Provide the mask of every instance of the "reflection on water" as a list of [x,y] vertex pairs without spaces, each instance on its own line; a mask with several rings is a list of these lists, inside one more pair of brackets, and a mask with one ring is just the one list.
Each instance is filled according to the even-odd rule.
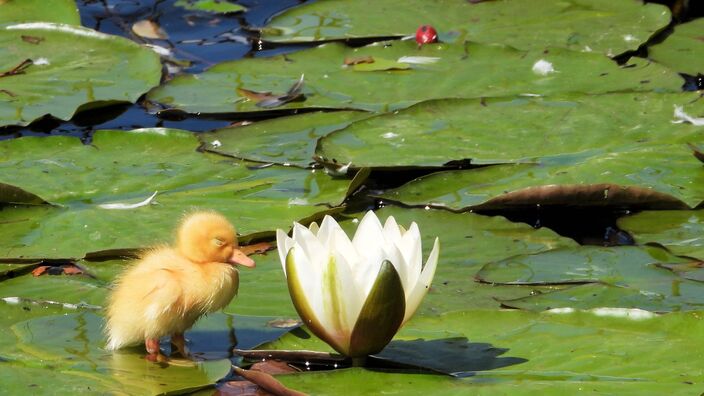
[[[174,358],[163,364],[149,362],[145,358],[146,353],[142,345],[112,353],[104,349],[103,318],[90,312],[76,313],[42,317],[18,323],[11,328],[18,339],[18,348],[34,358],[23,362],[27,365],[44,367],[50,366],[56,370],[65,370],[87,377],[99,379],[107,391],[125,392],[129,394],[158,393],[189,389],[196,389],[213,384],[227,375],[233,362],[238,363],[232,353],[234,346],[250,349],[262,343],[274,340],[291,328],[274,328],[266,324],[275,318],[236,316],[219,313],[210,315],[200,320],[193,330],[185,333],[193,359]],[[171,354],[171,347],[166,337],[161,344],[167,357]]]

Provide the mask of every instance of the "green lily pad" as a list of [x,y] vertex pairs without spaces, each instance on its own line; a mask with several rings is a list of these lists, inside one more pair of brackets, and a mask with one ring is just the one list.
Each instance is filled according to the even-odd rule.
[[3,392],[10,394],[84,394],[94,393],[100,390],[111,389],[115,390],[120,389],[116,386],[106,387],[105,381],[97,376],[79,372],[74,372],[70,370],[65,370],[57,371],[49,367],[43,368],[25,367],[21,365],[15,365],[7,363],[0,363],[0,380],[3,384]]
[[259,344],[276,338],[289,330],[267,327],[268,318],[233,317],[221,314],[212,314],[200,320],[193,329],[186,333],[191,353],[198,358],[206,360],[201,362],[174,359],[165,367],[146,361],[141,348],[127,349],[111,353],[103,349],[105,341],[102,318],[90,313],[79,313],[42,317],[14,324],[11,328],[15,334],[18,347],[30,356],[16,362],[21,367],[44,368],[87,377],[101,382],[101,387],[92,391],[115,392],[126,392],[133,394],[178,392],[183,393],[213,384],[229,372],[231,361],[227,359],[233,346],[249,349]]
[[619,227],[629,232],[639,244],[650,243],[659,243],[675,254],[689,256],[704,260],[704,210],[697,211],[645,211],[632,216],[624,217],[618,220]]
[[11,278],[26,274],[36,268],[38,264],[36,263],[4,263],[0,262],[0,280],[3,280],[7,278]]
[[618,247],[614,248],[582,247],[575,249],[560,249],[533,255],[518,256],[487,264],[477,273],[477,280],[490,283],[524,285],[563,284],[579,284],[590,283],[619,287],[615,288],[608,287],[596,288],[578,287],[521,298],[517,301],[502,301],[504,305],[520,307],[569,308],[592,308],[607,307],[653,309],[657,311],[690,310],[704,308],[704,284],[684,279],[661,267],[682,265],[688,261],[655,247]]
[[701,135],[701,128],[688,124],[679,125],[674,135],[672,123],[674,106],[693,102],[686,111],[697,113],[702,107],[697,94],[665,94],[642,93],[638,94],[618,94],[557,98],[508,98],[473,100],[443,100],[424,102],[403,110],[360,121],[344,129],[335,131],[319,140],[317,155],[326,158],[334,158],[341,163],[351,162],[353,167],[440,167],[452,160],[471,159],[472,164],[508,163],[551,159],[557,162],[563,162],[592,155],[611,152],[625,146],[660,143],[687,143]]
[[668,272],[653,267],[658,263],[676,263],[686,261],[660,249],[653,247],[644,248],[631,246],[605,248],[589,246],[569,249],[560,249],[541,254],[518,256],[487,264],[477,273],[477,279],[489,283],[528,285],[539,284],[604,283],[630,285],[634,280],[648,277],[656,279],[661,277],[671,279]]
[[16,297],[25,301],[47,302],[59,304],[69,304],[81,306],[87,304],[92,307],[98,308],[103,305],[108,292],[107,283],[82,275],[46,275],[35,277],[30,274],[25,275],[2,281],[2,287],[0,287],[0,298]]
[[[4,0],[0,2],[0,24],[37,21],[60,23],[75,25],[80,25],[80,18],[75,0]],[[33,40],[29,37],[27,40]]]
[[697,19],[686,23],[674,26],[674,32],[670,35],[661,43],[654,45],[647,50],[650,58],[679,72],[695,75],[699,73],[704,73],[704,34],[702,34],[704,27],[704,19]]
[[612,153],[596,154],[577,154],[563,158],[557,157],[542,164],[519,164],[499,165],[469,170],[438,172],[412,181],[396,189],[387,191],[379,197],[409,205],[427,205],[450,208],[456,210],[505,208],[537,205],[604,206],[662,209],[683,209],[699,205],[704,199],[704,174],[701,170],[701,164],[692,156],[686,145],[649,145],[645,143]]
[[[41,317],[61,314],[67,311],[60,306],[54,305],[38,305],[25,302],[9,303],[4,300],[0,302],[0,328],[7,330],[0,332],[0,365],[10,362],[20,362],[32,357],[18,347],[17,340],[12,331],[7,331],[12,325],[32,319]],[[0,370],[0,377],[6,371]],[[8,364],[0,367],[11,367]]]
[[278,42],[303,42],[371,37],[406,36],[415,34],[417,28],[422,25],[433,25],[440,33],[440,39],[454,31],[466,32],[473,41],[484,43],[499,43],[522,49],[543,49],[549,47],[563,47],[581,51],[596,51],[605,53],[610,56],[636,49],[654,34],[667,26],[670,21],[670,11],[663,6],[632,1],[627,2],[571,0],[567,1],[552,0],[536,2],[528,0],[489,1],[478,4],[460,0],[446,1],[441,4],[419,0],[383,0],[367,4],[353,1],[334,0],[307,4],[287,11],[273,18],[263,30],[263,40]]
[[173,4],[176,6],[195,11],[203,11],[217,13],[230,13],[246,11],[246,8],[240,5],[232,3],[226,0],[178,0]]
[[625,286],[616,286],[598,283],[590,283],[545,293],[535,293],[531,295],[514,299],[500,300],[501,304],[506,307],[535,311],[541,311],[559,308],[572,309],[590,309],[608,307],[615,308],[640,309],[652,312],[665,312],[702,309],[702,304],[697,303],[691,304],[651,293],[645,293],[638,289]]
[[336,112],[314,112],[262,121],[246,126],[224,128],[213,132],[199,135],[200,139],[206,144],[206,150],[217,153],[253,161],[291,165],[302,167],[307,167],[312,163],[315,152],[316,139],[336,130],[342,129],[355,121],[370,117],[368,113],[348,111]]
[[124,38],[103,34],[87,28],[44,22],[2,26],[0,30],[0,95],[4,99],[0,103],[0,125],[25,125],[38,118],[48,114],[61,119],[69,119],[79,107],[98,102],[133,102],[150,88],[158,84],[161,77],[161,63],[157,54]]
[[[152,129],[129,132],[119,131],[100,131],[95,134],[92,146],[83,145],[76,137],[25,138],[3,141],[0,145],[0,168],[13,169],[0,175],[0,181],[39,194],[48,201],[63,205],[59,207],[40,206],[6,207],[0,211],[0,223],[13,224],[1,230],[0,258],[81,258],[87,254],[109,250],[134,249],[169,241],[174,228],[183,214],[196,208],[218,210],[233,221],[244,240],[256,234],[271,233],[278,227],[286,228],[294,221],[315,217],[342,203],[347,193],[349,181],[331,178],[322,173],[286,167],[273,167],[251,170],[243,163],[212,154],[196,152],[199,142],[192,134],[177,130]],[[136,204],[155,192],[160,191],[151,204],[125,210],[106,209],[98,205],[114,203]]]
[[[546,394],[550,395],[571,394],[586,391],[609,394],[689,393],[704,382],[704,372],[691,365],[691,361],[704,351],[704,344],[698,339],[698,329],[702,327],[700,313],[673,313],[641,320],[612,317],[602,317],[585,311],[567,314],[535,313],[516,311],[466,311],[435,317],[423,317],[408,324],[396,339],[414,340],[420,337],[430,340],[446,340],[452,337],[463,336],[475,343],[485,343],[494,347],[507,350],[503,356],[526,359],[523,363],[494,368],[489,364],[464,374],[469,376],[461,379],[444,376],[409,374],[398,374],[358,368],[312,373],[303,373],[278,377],[285,385],[297,390],[313,394],[369,394],[384,389],[405,394]],[[281,341],[295,339],[295,334],[288,334]]]
[[[355,109],[384,112],[407,107],[415,103],[431,99],[497,97],[523,94],[550,95],[561,93],[582,93],[593,94],[620,91],[661,91],[678,92],[683,81],[679,75],[657,64],[633,57],[628,65],[621,67],[601,54],[555,49],[526,52],[507,47],[484,45],[459,41],[455,43],[436,44],[418,49],[415,43],[405,41],[383,42],[360,48],[351,48],[339,43],[328,43],[312,49],[266,58],[251,58],[222,63],[199,75],[181,75],[148,93],[148,100],[191,113],[225,113],[271,111],[257,106],[257,102],[240,93],[242,89],[259,92],[286,93],[304,74],[305,80],[303,91],[306,100],[289,102],[276,109],[318,108]],[[356,72],[353,67],[343,67],[344,59],[365,57],[395,59],[408,56],[438,58],[434,64],[414,64],[410,70],[395,70]],[[555,71],[542,73],[535,67],[541,60],[552,64]]]
[[665,264],[659,265],[663,268],[669,269],[683,278],[692,280],[700,282],[704,282],[704,263],[700,261],[693,262],[676,264]]
[[297,320],[298,316],[289,294],[284,273],[278,255],[275,251],[271,251],[264,255],[258,255],[250,256],[256,261],[256,268],[250,271],[246,270],[240,270],[240,283],[238,296],[223,310],[227,313],[246,315],[254,315],[277,316],[282,320],[291,319]]

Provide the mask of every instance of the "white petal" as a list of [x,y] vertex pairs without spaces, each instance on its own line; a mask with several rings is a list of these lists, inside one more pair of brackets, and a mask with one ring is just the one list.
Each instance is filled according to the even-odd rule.
[[436,238],[433,248],[424,267],[419,279],[410,294],[407,293],[406,310],[404,318],[404,323],[412,317],[429,289],[433,279],[436,270],[439,254],[439,238]]
[[330,216],[326,215],[323,220],[321,224],[320,228],[317,234],[318,238],[323,245],[333,248],[330,244],[332,239],[334,239],[333,235],[336,230],[340,228],[337,222]]
[[360,259],[357,264],[354,273],[356,283],[361,286],[361,290],[365,295],[369,293],[378,274],[380,266],[384,259],[390,259],[384,250],[384,246],[386,245],[382,227],[376,215],[372,211],[368,211],[359,224],[352,242],[354,247],[360,256]]
[[293,248],[293,263],[296,267],[296,272],[301,275],[298,277],[300,285],[299,289],[304,291],[304,296],[312,310],[315,316],[321,323],[324,328],[330,328],[332,322],[329,317],[326,317],[323,302],[322,272],[318,269],[316,264],[312,262],[306,252],[298,242],[295,242]]
[[317,223],[316,222],[312,222],[308,227],[311,232],[315,235],[317,236],[319,231],[319,228]]
[[312,264],[317,271],[321,272],[326,264],[329,256],[328,250],[310,230],[298,223],[294,223],[293,232],[293,238],[296,243],[300,244],[303,249],[311,260]]
[[[331,304],[326,311],[329,315],[332,314],[338,315],[339,330],[348,335],[351,335],[362,307],[367,295],[360,291],[353,279],[353,271],[350,264],[339,250],[334,250],[335,270],[334,276],[336,287],[336,292],[341,303],[339,307],[333,307]],[[332,298],[325,298],[326,302],[334,303]]]
[[391,241],[396,244],[400,244],[402,237],[401,229],[399,227],[394,217],[390,215],[386,220],[383,229],[384,234],[388,241]]
[[[348,236],[336,221],[331,216],[326,216],[323,221],[318,236],[322,244],[328,248],[330,252],[338,252],[345,257],[345,261],[349,263],[356,263],[359,258],[357,251]],[[351,268],[352,271],[355,270]]]
[[408,291],[413,285],[408,283],[409,275],[408,273],[409,269],[409,265],[398,246],[390,241],[385,241],[382,246],[383,252],[383,259],[379,262],[379,266],[383,260],[389,260],[394,266],[400,278],[403,288],[407,295]]
[[[399,249],[403,255],[408,266],[406,283],[404,285],[412,286],[416,284],[421,273],[422,267],[422,244],[421,237],[418,225],[413,221],[408,231],[404,234],[401,242],[399,245]],[[405,291],[408,293],[410,289],[405,287]]]
[[294,240],[287,235],[283,230],[277,229],[276,233],[277,247],[278,252],[281,264],[286,275],[286,256],[288,255],[288,251],[294,246]]

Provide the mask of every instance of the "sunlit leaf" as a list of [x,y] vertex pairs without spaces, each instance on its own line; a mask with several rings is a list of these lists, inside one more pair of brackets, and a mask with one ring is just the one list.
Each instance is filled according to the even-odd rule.
[[[600,54],[575,52],[562,49],[552,49],[546,54],[543,50],[524,52],[508,47],[484,45],[458,40],[458,42],[426,45],[419,51],[414,42],[406,41],[383,42],[353,49],[338,43],[328,43],[315,48],[267,58],[249,58],[217,65],[198,76],[188,75],[179,76],[150,92],[148,100],[191,113],[230,113],[263,111],[256,103],[237,93],[237,88],[260,92],[285,92],[305,73],[304,101],[286,103],[280,109],[313,108],[358,109],[376,111],[388,111],[406,107],[418,102],[431,99],[497,97],[525,94],[538,95],[553,95],[563,93],[582,93],[593,94],[620,91],[679,91],[683,79],[675,73],[661,66],[640,58],[631,58],[627,65],[621,66]],[[376,59],[398,59],[405,56],[419,56],[438,58],[437,62],[425,65],[416,65],[410,70],[392,70],[361,73],[354,70],[363,66],[374,67],[374,63],[342,67],[341,61],[346,58],[369,57]],[[536,74],[532,69],[534,64],[541,59],[549,60],[557,71],[547,76]]]
[[704,19],[696,19],[692,21],[674,26],[674,32],[670,35],[662,42],[654,45],[647,50],[650,58],[679,72],[695,75],[699,73],[704,73],[704,36],[702,33],[704,30]]
[[320,139],[316,153],[325,158],[334,158],[341,163],[351,162],[353,167],[439,167],[453,160],[471,160],[472,164],[548,161],[560,164],[603,153],[608,153],[656,143],[668,144],[701,141],[702,129],[690,124],[673,125],[673,107],[683,105],[690,112],[704,111],[696,93],[678,94],[641,93],[539,98],[509,98],[473,100],[444,100],[425,102],[400,111],[357,122],[349,127],[332,133]]
[[675,254],[695,257],[704,261],[704,209],[696,211],[645,211],[632,216],[624,217],[618,220],[619,227],[627,231],[640,243],[657,243],[666,247]]
[[[0,142],[0,169],[13,169],[2,173],[0,181],[30,191],[35,191],[45,199],[63,206],[7,207],[0,210],[0,222],[14,226],[1,228],[0,258],[80,258],[90,252],[141,248],[157,243],[170,243],[173,230],[183,214],[196,208],[219,210],[235,224],[244,241],[253,234],[273,233],[276,228],[289,228],[293,221],[319,216],[345,200],[349,180],[331,179],[325,173],[280,166],[251,170],[244,163],[212,154],[196,152],[199,141],[190,133],[175,130],[153,129],[129,132],[119,131],[104,131],[96,133],[91,145],[83,145],[79,139],[70,137],[24,138]],[[157,189],[159,193],[150,204],[127,210],[108,210],[98,205],[119,202],[137,202],[152,194]]]
[[345,127],[356,120],[367,118],[370,114],[363,112],[340,111],[336,112],[316,112],[278,118],[256,122],[250,125],[224,128],[211,133],[205,133],[198,136],[204,142],[207,150],[221,154],[254,161],[293,165],[301,167],[308,167],[313,161],[313,157],[315,153],[316,139],[331,132]]
[[[36,21],[62,23],[74,25],[80,25],[80,18],[75,0],[2,0],[0,3],[0,24]],[[39,44],[44,39],[34,36],[27,36],[22,40]]]
[[40,22],[0,26],[0,74],[10,71],[26,61],[31,61],[21,72],[0,77],[0,125],[25,125],[48,113],[58,118],[67,119],[81,106],[97,102],[133,102],[147,90],[158,84],[161,76],[161,65],[157,54],[126,39],[97,32],[83,27]]
[[268,41],[281,42],[303,42],[368,37],[411,36],[420,25],[433,25],[440,34],[440,40],[447,39],[456,31],[466,32],[472,41],[483,43],[499,43],[522,49],[542,49],[550,47],[563,47],[581,51],[599,51],[611,56],[630,50],[635,50],[657,32],[666,27],[670,21],[670,13],[667,8],[654,4],[642,4],[636,1],[582,0],[543,0],[538,2],[529,0],[488,1],[478,5],[476,1],[454,0],[439,3],[420,0],[383,0],[370,3],[340,0],[328,0],[303,5],[287,11],[273,18],[263,30],[263,38]]

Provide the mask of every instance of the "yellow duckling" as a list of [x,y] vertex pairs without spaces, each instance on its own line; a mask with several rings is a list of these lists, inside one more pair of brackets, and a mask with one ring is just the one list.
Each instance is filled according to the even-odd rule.
[[186,217],[178,228],[175,248],[165,246],[151,249],[132,267],[124,272],[118,279],[109,299],[107,310],[107,323],[106,330],[108,337],[107,350],[114,350],[144,341],[149,360],[158,360],[163,357],[159,350],[159,338],[171,334],[171,341],[183,355],[187,354],[183,335],[202,315],[224,308],[238,292],[239,274],[236,264],[254,268],[255,263],[240,250],[235,230],[225,217],[214,212],[196,212]]

